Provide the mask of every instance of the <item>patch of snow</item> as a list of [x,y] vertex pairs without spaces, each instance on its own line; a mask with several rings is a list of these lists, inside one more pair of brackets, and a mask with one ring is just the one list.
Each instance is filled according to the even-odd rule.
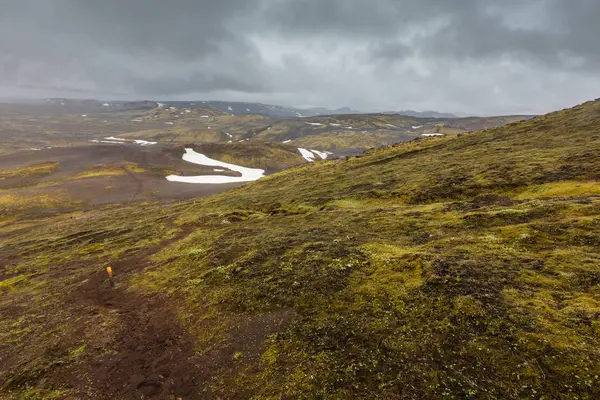
[[246,109],[247,113],[248,112],[252,111],[250,109]]
[[422,136],[427,137],[434,137],[445,136],[444,134],[438,133],[424,133],[426,134],[422,134]]
[[384,124],[389,127],[397,128],[398,127],[392,124]]
[[412,126],[412,129],[419,129],[423,127],[424,126]]
[[191,110],[186,109],[185,112],[186,113],[191,113]]
[[271,130],[271,126],[270,128],[269,126],[267,130]]
[[216,167],[223,167],[240,173],[241,177],[234,177],[218,175],[194,176],[181,176],[171,175],[166,177],[167,180],[174,182],[210,184],[215,184],[234,183],[254,181],[264,177],[265,170],[249,168],[227,163],[212,159],[200,153],[195,152],[192,148],[186,148],[185,153],[182,157],[184,161],[201,165]]
[[110,136],[112,137],[108,137],[104,138],[107,140],[118,141],[127,141],[127,139],[123,138],[118,138],[114,137]]
[[158,107],[164,107],[165,105],[166,104],[157,102]]
[[286,140],[281,143],[289,143],[293,140]]
[[59,103],[63,106],[66,104],[64,103]]
[[85,115],[81,115],[81,117],[87,117],[87,115],[83,114]]
[[230,106],[229,105],[228,110],[233,111],[233,108]]
[[229,140],[228,143],[232,143],[232,140]]
[[225,172],[225,170],[223,169],[213,169],[214,172]]
[[104,102],[103,107],[108,107],[111,105],[109,103],[105,103]]
[[144,146],[153,145],[157,144],[157,142],[153,142],[142,140],[134,140],[135,143]]
[[351,129],[349,130],[355,129],[351,126],[347,127],[345,128],[347,129]]
[[323,124],[322,123],[318,123],[304,122],[307,124],[314,126],[323,126]]
[[123,142],[122,141],[104,140],[90,140],[90,142],[96,143],[100,143],[117,144],[123,144]]
[[31,148],[29,150],[36,151],[40,151],[43,149],[37,148]]
[[170,110],[176,110],[176,107],[170,107]]
[[133,122],[142,122],[142,119],[135,119],[133,120],[131,121]]
[[309,150],[315,154],[317,154],[320,158],[324,160],[327,159],[328,155],[328,153],[315,150],[311,149]]
[[207,115],[202,115],[201,118],[208,118],[211,116]]
[[337,127],[341,126],[341,124],[337,124],[333,123],[329,125],[332,126]]
[[314,162],[315,160],[315,155],[310,151],[306,149],[300,148],[298,148],[298,149],[302,156],[304,158],[308,161],[310,162]]
[[299,113],[297,111],[296,114],[298,117],[302,117],[304,116]]
[[174,123],[172,122],[165,122],[165,124],[170,125],[174,125]]
[[210,126],[207,127],[210,131],[211,127]]
[[232,137],[233,137],[230,133],[226,132],[225,133],[226,135],[231,138]]

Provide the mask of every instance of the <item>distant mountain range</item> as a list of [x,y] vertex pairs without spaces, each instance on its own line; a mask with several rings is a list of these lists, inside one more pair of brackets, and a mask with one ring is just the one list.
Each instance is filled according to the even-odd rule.
[[[414,117],[419,118],[441,118],[445,119],[460,118],[457,115],[449,113],[442,113],[435,111],[424,111],[422,112],[410,110],[404,110],[402,111],[391,111],[383,112],[383,114],[394,114]],[[462,115],[465,116],[467,115]]]
[[[105,101],[101,101],[93,99],[82,99],[50,98],[45,102],[57,105],[66,106],[97,107],[104,107],[110,109],[134,109],[138,107],[144,109],[154,108],[160,105],[166,105],[179,108],[205,108],[210,107],[234,115],[257,114],[272,117],[309,117],[335,115],[364,114],[363,112],[346,107],[335,109],[330,109],[322,107],[304,108],[288,107],[258,103],[221,101]],[[447,119],[459,117],[453,114],[434,111],[424,111],[404,110],[402,111],[385,111],[380,114],[409,116],[419,118],[440,118]]]

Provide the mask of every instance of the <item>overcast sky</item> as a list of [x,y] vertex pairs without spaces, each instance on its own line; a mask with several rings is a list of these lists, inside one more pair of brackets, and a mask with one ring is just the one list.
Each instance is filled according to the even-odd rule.
[[483,114],[542,113],[600,97],[600,0],[158,0],[3,0],[0,12],[0,97],[93,97],[103,99],[205,99],[260,102],[300,106],[352,107],[363,111],[412,109]]

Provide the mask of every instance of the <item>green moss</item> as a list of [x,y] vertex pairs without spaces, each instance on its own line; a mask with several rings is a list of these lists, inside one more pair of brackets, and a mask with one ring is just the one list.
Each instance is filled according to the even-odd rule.
[[7,231],[1,254],[16,262],[8,273],[32,276],[13,285],[0,300],[2,308],[18,304],[23,308],[0,321],[0,342],[15,368],[5,370],[8,381],[32,386],[43,377],[62,388],[61,375],[52,373],[48,365],[70,366],[103,358],[105,349],[91,344],[92,336],[73,343],[75,328],[100,320],[105,333],[120,326],[116,314],[93,306],[75,304],[66,297],[115,260],[119,291],[159,299],[173,307],[197,357],[205,361],[224,354],[205,382],[216,396],[264,399],[295,398],[302,399],[479,398],[483,399],[598,398],[600,385],[600,202],[593,182],[600,170],[598,135],[600,101],[507,127],[454,137],[412,142],[370,152],[364,157],[302,165],[219,195],[173,204],[144,203],[145,211],[135,207],[116,207],[42,220]]

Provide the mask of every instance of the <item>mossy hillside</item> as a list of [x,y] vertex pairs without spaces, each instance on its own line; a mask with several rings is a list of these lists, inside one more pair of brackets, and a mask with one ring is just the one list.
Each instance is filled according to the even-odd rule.
[[418,138],[420,134],[401,133],[393,131],[374,131],[366,133],[361,131],[342,131],[326,132],[316,135],[304,136],[293,140],[288,144],[304,148],[325,150],[333,152],[342,152],[350,150],[362,151],[364,150],[386,146],[400,142]]
[[[570,109],[557,112],[527,121],[490,130],[466,134],[456,137],[423,139],[369,152],[367,157],[354,158],[345,162],[335,160],[308,165],[273,176],[236,190],[237,197],[226,194],[210,198],[213,202],[235,206],[262,207],[278,202],[303,201],[318,204],[345,197],[371,198],[375,197],[394,198],[411,203],[418,203],[471,198],[481,193],[495,192],[501,194],[517,193],[529,186],[562,181],[588,182],[598,180],[600,168],[600,133],[597,128],[600,117],[600,102],[592,102]],[[339,179],[342,175],[348,179]]]
[[[83,378],[75,385],[64,380],[64,370],[89,371],[103,355],[119,347],[109,340],[120,328],[120,317],[101,307],[68,303],[64,293],[84,287],[91,275],[104,272],[105,263],[145,256],[142,268],[120,271],[117,285],[148,299],[167,295],[187,333],[193,337],[199,363],[225,353],[230,362],[207,364],[201,388],[215,397],[328,399],[451,398],[529,398],[596,399],[600,394],[599,276],[600,254],[600,201],[594,188],[599,170],[598,147],[599,103],[589,104],[509,127],[452,138],[421,140],[371,152],[360,158],[319,162],[292,168],[219,196],[169,205],[149,204],[59,216],[32,226],[30,221],[12,221],[16,226],[0,226],[9,239],[1,254],[11,261],[3,307],[26,305],[2,324],[3,388],[13,399],[36,390],[55,391],[70,390],[73,397],[93,390],[93,384]],[[284,321],[268,331],[247,329],[275,316]],[[101,325],[100,334],[78,328]],[[158,240],[180,238],[157,247]],[[57,269],[67,272],[64,276],[51,275]],[[51,336],[39,333],[50,325]]]
[[198,145],[190,144],[185,146],[193,148],[196,151],[217,160],[237,165],[254,168],[260,168],[270,170],[276,170],[305,163],[306,162],[295,147],[287,146],[282,144],[246,141],[239,143],[202,144]]
[[25,179],[33,177],[37,177],[49,175],[53,172],[59,167],[59,163],[55,162],[46,162],[44,163],[36,164],[31,166],[8,169],[0,170],[0,181],[13,178]]
[[444,395],[480,398],[532,398],[545,393],[579,394],[580,398],[593,398],[600,371],[596,317],[599,293],[597,287],[600,203],[597,198],[586,204],[563,200],[538,200],[511,206],[489,206],[474,211],[449,209],[447,204],[404,206],[395,203],[347,207],[330,204],[322,210],[307,205],[275,209],[269,213],[245,212],[200,215],[196,232],[158,255],[154,264],[135,280],[142,291],[168,291],[172,297],[188,299],[180,307],[181,319],[198,337],[199,353],[227,343],[245,332],[236,331],[234,322],[242,315],[260,315],[286,309],[296,316],[288,327],[271,338],[259,362],[260,374],[239,373],[235,381],[214,379],[217,390],[253,393],[258,398],[298,397],[303,398],[388,398],[402,392],[407,397],[438,398]]
[[[600,230],[595,180],[600,170],[597,128],[600,116],[598,103],[592,103],[505,128],[460,137],[417,141],[382,150],[344,162],[330,160],[289,170],[228,193],[208,198],[181,215],[181,222],[203,224],[202,228],[161,257],[140,281],[142,287],[166,290],[189,299],[180,312],[192,331],[204,319],[234,320],[233,315],[293,310],[295,317],[289,326],[271,338],[259,363],[262,373],[238,374],[235,382],[214,380],[220,390],[248,391],[258,398],[388,398],[396,396],[411,398],[467,397],[478,398],[536,398],[546,396],[593,398],[597,393],[600,359],[597,330],[598,275]],[[538,200],[468,200],[493,191]],[[221,325],[218,336],[222,346],[239,332]],[[242,210],[229,216],[225,210],[234,207]],[[205,211],[212,208],[223,213],[212,216]]]
[[228,137],[221,130],[215,129],[208,129],[208,127],[201,127],[191,128],[177,125],[177,126],[161,129],[146,130],[130,132],[118,136],[121,138],[134,140],[139,139],[150,141],[155,141],[161,143],[179,143],[183,142],[212,143],[227,141]]

